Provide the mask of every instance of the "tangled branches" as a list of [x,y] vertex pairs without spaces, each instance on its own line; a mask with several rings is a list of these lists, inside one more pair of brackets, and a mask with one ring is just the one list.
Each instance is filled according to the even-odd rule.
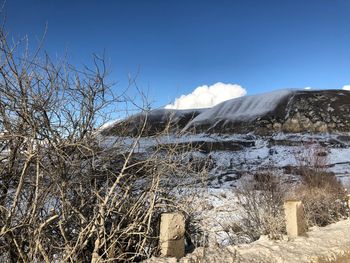
[[179,147],[158,147],[151,153],[143,153],[135,151],[143,131],[131,138],[127,147],[101,148],[97,142],[98,133],[96,129],[103,120],[103,116],[110,105],[122,101],[122,98],[114,95],[110,86],[105,82],[107,71],[103,58],[94,57],[92,69],[77,70],[65,62],[53,63],[47,55],[42,56],[39,50],[31,56],[27,50],[20,54],[23,49],[21,41],[11,46],[7,41],[5,32],[1,29],[0,34],[0,208],[0,261],[17,262],[75,262],[136,261],[148,257],[157,252],[157,221],[159,213],[165,209],[170,210],[177,206],[170,194],[174,186],[172,179],[190,172],[188,166],[178,164],[181,160],[180,155],[186,150]]

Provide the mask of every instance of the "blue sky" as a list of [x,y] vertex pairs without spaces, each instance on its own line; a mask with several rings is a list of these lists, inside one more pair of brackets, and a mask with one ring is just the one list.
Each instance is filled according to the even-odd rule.
[[48,30],[44,48],[53,56],[64,54],[66,49],[73,63],[81,64],[91,62],[91,52],[101,53],[105,50],[111,69],[111,79],[117,82],[116,89],[126,87],[128,73],[134,75],[138,72],[138,87],[148,91],[155,107],[165,105],[181,95],[191,93],[196,87],[221,82],[241,85],[249,95],[282,88],[303,88],[309,86],[316,88],[341,88],[350,82],[350,0],[344,0],[222,0],[211,1],[183,0],[158,0],[93,1],[89,0],[66,1],[40,0],[8,0],[5,6],[7,17],[7,26],[12,36],[19,37],[27,34],[33,46],[42,34],[47,22]]

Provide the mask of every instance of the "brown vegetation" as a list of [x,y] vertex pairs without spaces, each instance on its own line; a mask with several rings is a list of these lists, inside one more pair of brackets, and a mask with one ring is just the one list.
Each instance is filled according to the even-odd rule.
[[19,262],[80,262],[131,261],[140,260],[157,253],[158,217],[162,211],[179,210],[176,197],[177,178],[193,178],[190,167],[182,157],[187,150],[184,146],[159,147],[151,153],[139,153],[137,149],[142,130],[131,139],[128,148],[117,142],[113,149],[106,150],[98,146],[96,127],[105,121],[104,117],[113,104],[126,102],[123,97],[117,97],[109,85],[105,82],[107,71],[103,58],[94,55],[93,67],[78,70],[64,61],[54,62],[39,49],[31,56],[25,43],[20,41],[12,45],[7,41],[4,29],[0,29],[0,221],[0,261]]
[[283,205],[284,191],[281,181],[277,175],[263,172],[254,174],[252,180],[246,180],[237,192],[238,203],[241,208],[241,214],[239,219],[235,225],[236,231],[239,237],[239,240],[245,239],[245,242],[250,242],[258,239],[262,235],[267,235],[274,240],[280,238],[283,233],[285,228],[284,221]]
[[348,213],[346,202],[346,192],[343,185],[337,179],[334,174],[327,171],[327,149],[316,144],[305,145],[303,149],[295,154],[297,166],[294,170],[300,177],[300,182],[295,185],[286,185],[282,183],[280,176],[274,175],[273,168],[269,169],[269,172],[260,172],[253,174],[251,180],[246,180],[237,192],[238,202],[243,211],[242,216],[239,220],[229,224],[231,232],[227,231],[231,236],[237,236],[233,243],[244,241],[249,242],[256,240],[262,235],[267,235],[272,239],[280,238],[285,232],[285,228],[283,208],[283,200],[291,198],[303,201],[308,226],[324,226],[335,222],[347,217]]
[[343,185],[341,184],[333,173],[327,171],[327,149],[316,144],[311,145],[307,145],[304,151],[296,155],[296,159],[298,163],[298,168],[301,179],[301,183],[294,191],[291,195],[299,199],[303,202],[306,216],[309,226],[324,226],[337,221],[343,218],[347,217],[346,192]]

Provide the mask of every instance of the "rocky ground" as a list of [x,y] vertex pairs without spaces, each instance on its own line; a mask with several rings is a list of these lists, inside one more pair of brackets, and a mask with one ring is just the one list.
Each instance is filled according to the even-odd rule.
[[[240,212],[237,203],[236,190],[241,188],[242,184],[254,174],[264,172],[278,176],[289,189],[299,181],[298,167],[302,161],[309,165],[313,165],[315,154],[320,155],[326,170],[334,175],[346,185],[350,185],[350,135],[343,133],[320,133],[316,134],[306,133],[291,134],[277,133],[271,136],[243,135],[200,134],[183,136],[169,135],[155,138],[149,137],[141,138],[135,153],[144,154],[148,152],[152,152],[154,147],[159,144],[175,145],[192,143],[196,150],[188,153],[187,161],[191,162],[200,169],[205,166],[208,170],[204,186],[202,181],[195,185],[182,187],[180,195],[184,197],[183,202],[200,223],[207,234],[208,241],[213,244],[226,245],[232,244],[232,237],[228,229],[229,225],[238,220]],[[100,142],[101,146],[113,148],[115,142],[120,147],[121,142],[119,137],[109,136],[103,138]],[[124,138],[123,142],[127,146],[134,140],[130,138]]]

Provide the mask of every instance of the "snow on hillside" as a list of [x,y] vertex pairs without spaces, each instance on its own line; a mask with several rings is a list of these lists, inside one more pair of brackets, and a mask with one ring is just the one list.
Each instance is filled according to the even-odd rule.
[[[272,136],[260,136],[240,134],[230,135],[210,134],[192,134],[179,136],[171,135],[156,137],[141,137],[134,152],[144,154],[153,153],[153,149],[159,144],[178,144],[199,142],[204,143],[214,143],[221,142],[229,144],[233,142],[245,145],[242,149],[233,151],[225,150],[215,150],[207,152],[196,151],[187,153],[195,160],[208,160],[209,155],[213,165],[208,175],[207,188],[200,184],[191,186],[187,191],[195,191],[190,196],[193,209],[199,212],[195,215],[201,219],[209,234],[208,239],[223,245],[230,243],[230,238],[223,228],[227,222],[237,220],[238,211],[235,190],[240,188],[246,177],[256,172],[267,171],[281,176],[283,182],[294,183],[300,179],[296,174],[286,172],[286,167],[299,165],[296,158],[300,152],[307,151],[313,145],[325,145],[328,172],[332,172],[346,185],[350,185],[350,162],[348,156],[350,156],[350,137],[342,134],[286,134],[280,133]],[[136,139],[131,137],[123,138],[112,136],[102,137],[100,139],[100,146],[108,148],[119,147],[128,150]]]
[[[287,166],[293,166],[297,165],[296,156],[298,152],[307,150],[307,148],[316,143],[320,143],[324,145],[328,145],[327,162],[329,171],[333,172],[340,178],[347,178],[350,173],[350,162],[348,158],[350,154],[350,141],[339,141],[339,134],[286,134],[280,133],[270,137],[263,137],[259,136],[238,134],[225,136],[218,134],[192,134],[179,136],[173,135],[166,135],[158,137],[142,137],[138,139],[137,147],[134,150],[135,153],[143,153],[152,152],[155,147],[160,144],[165,144],[172,145],[190,143],[195,145],[196,141],[199,145],[207,143],[210,144],[221,143],[229,145],[235,143],[239,145],[243,145],[241,150],[224,150],[222,149],[205,152],[198,156],[205,158],[209,156],[215,164],[214,168],[209,172],[214,178],[224,174],[226,175],[233,174],[244,171],[252,171],[273,166],[277,168],[283,168]],[[112,148],[118,146],[118,148],[123,148],[127,151],[136,139],[132,137],[99,136],[99,145],[104,148]],[[224,187],[220,182],[217,182],[212,185]],[[252,146],[243,146],[250,144]],[[230,181],[228,185],[233,184]]]
[[198,124],[209,123],[213,124],[214,123],[222,120],[239,121],[249,121],[257,117],[262,116],[267,113],[274,111],[279,104],[285,99],[291,96],[296,90],[289,89],[285,89],[263,94],[242,97],[229,100],[221,103],[207,110],[200,114],[189,123],[187,125],[184,130],[189,128]]
[[225,101],[211,108],[201,109],[180,110],[158,109],[143,112],[133,115],[126,119],[107,128],[102,131],[103,135],[119,135],[124,136],[140,134],[143,136],[152,136],[164,132],[177,134],[192,133],[204,133],[211,134],[215,133],[226,134],[248,133],[251,132],[261,135],[271,135],[277,132],[287,132],[291,133],[306,132],[313,132],[317,133],[330,132],[350,132],[350,110],[349,106],[350,96],[350,92],[341,90],[308,90],[286,89],[258,95],[246,96]]

